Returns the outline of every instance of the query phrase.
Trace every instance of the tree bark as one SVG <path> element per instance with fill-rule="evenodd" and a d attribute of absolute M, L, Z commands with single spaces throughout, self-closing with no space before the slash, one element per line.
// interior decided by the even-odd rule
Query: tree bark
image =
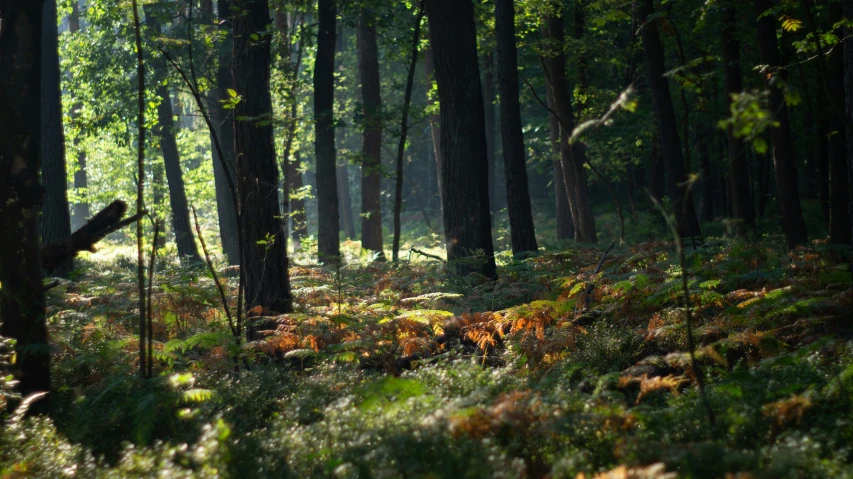
<path fill-rule="evenodd" d="M 279 177 L 274 147 L 270 85 L 270 62 L 271 52 L 270 35 L 262 35 L 270 23 L 270 12 L 267 0 L 239 0 L 234 4 L 246 14 L 234 16 L 233 79 L 236 91 L 243 97 L 234 110 L 235 147 L 238 201 L 242 208 L 239 229 L 242 236 L 243 254 L 247 308 L 250 314 L 286 313 L 292 311 L 292 303 L 288 272 L 286 236 L 281 234 L 278 182 Z M 258 337 L 256 328 L 248 328 L 247 334 L 249 341 Z"/>
<path fill-rule="evenodd" d="M 41 61 L 42 75 L 41 95 L 42 137 L 41 149 L 42 159 L 42 178 L 45 194 L 42 216 L 42 237 L 44 242 L 52 242 L 71 234 L 70 215 L 67 194 L 67 178 L 65 152 L 65 141 L 62 121 L 63 115 L 61 100 L 61 94 L 58 43 L 57 12 L 56 0 L 46 0 L 44 4 L 42 32 L 43 37 Z M 73 263 L 70 258 L 48 273 L 58 276 L 65 277 L 73 268 Z"/>
<path fill-rule="evenodd" d="M 482 82 L 487 153 L 488 171 L 489 209 L 492 214 L 496 211 L 495 200 L 496 137 L 496 122 L 495 105 L 496 99 L 494 66 L 495 62 L 491 50 L 483 55 L 482 59 L 483 63 Z"/>
<path fill-rule="evenodd" d="M 579 242 L 596 243 L 597 239 L 594 217 L 590 209 L 588 188 L 585 169 L 586 155 L 583 145 L 579 142 L 571 144 L 568 142 L 575 124 L 570 92 L 566 75 L 566 60 L 561 48 L 558 52 L 553 53 L 545 58 L 546 77 L 553 96 L 554 110 L 558 116 L 560 127 L 560 142 L 562 169 L 575 225 L 575 240 Z M 543 20 L 543 37 L 561 47 L 564 43 L 564 28 L 561 16 L 551 16 Z"/>
<path fill-rule="evenodd" d="M 495 5 L 497 53 L 497 71 L 499 92 L 501 100 L 500 119 L 507 194 L 507 203 L 510 225 L 513 254 L 538 250 L 532 214 L 528 183 L 519 99 L 519 89 L 516 41 L 515 34 L 515 14 L 513 0 L 496 0 Z"/>
<path fill-rule="evenodd" d="M 843 42 L 843 76 L 846 92 L 851 93 L 845 96 L 845 106 L 846 128 L 845 137 L 848 145 L 853 145 L 853 129 L 846 125 L 853 125 L 853 45 L 849 41 Z M 848 147 L 846 153 L 847 155 L 848 191 L 853 191 L 853 147 Z M 848 19 L 853 18 L 853 4 L 845 3 L 842 14 Z M 849 194 L 849 211 L 851 216 L 853 216 L 853 194 Z M 847 26 L 844 29 L 844 36 L 848 37 L 853 34 L 853 27 Z M 853 261 L 850 268 L 853 269 Z"/>
<path fill-rule="evenodd" d="M 639 0 L 640 9 L 639 18 L 646 23 L 642 27 L 642 40 L 645 60 L 659 134 L 661 149 L 666 170 L 667 180 L 679 233 L 684 238 L 702 236 L 695 209 L 686 183 L 688 179 L 679 138 L 678 127 L 668 82 L 665 73 L 664 53 L 656 22 L 647 20 L 654 12 L 653 0 Z"/>
<path fill-rule="evenodd" d="M 382 140 L 382 108 L 376 27 L 370 10 L 361 9 L 357 34 L 358 63 L 361 82 L 363 122 L 362 147 L 362 173 L 361 188 L 362 210 L 362 247 L 371 251 L 378 252 L 380 257 L 384 257 L 381 202 L 381 179 L 380 175 Z"/>
<path fill-rule="evenodd" d="M 20 382 L 19 391 L 24 395 L 37 391 L 50 391 L 50 352 L 45 321 L 45 303 L 42 280 L 41 243 L 38 228 L 39 207 L 42 200 L 42 188 L 39 181 L 41 137 L 41 69 L 43 2 L 24 0 L 6 0 L 0 13 L 0 53 L 0 166 L 0 252 L 0 319 L 0 335 L 16 339 L 16 372 Z"/>
<path fill-rule="evenodd" d="M 847 181 L 848 174 L 847 167 L 847 144 L 845 121 L 829 106 L 829 126 L 830 130 L 829 143 L 830 197 L 830 221 L 829 226 L 830 244 L 849 245 L 853 242 L 851 235 L 851 226 L 849 206 L 850 202 L 850 190 Z M 845 90 L 843 51 L 838 51 L 834 48 L 828 60 L 828 71 L 829 101 L 838 106 L 843 105 L 847 94 Z M 843 16 L 843 5 L 839 3 L 831 3 L 829 7 L 830 11 L 830 25 L 834 25 L 841 21 Z"/>
<path fill-rule="evenodd" d="M 488 192 L 485 126 L 476 44 L 476 35 L 472 2 L 468 0 L 427 0 L 426 7 L 441 108 L 441 182 L 443 214 L 448 261 L 454 274 L 461 275 L 475 272 L 491 278 L 497 276 L 491 232 Z"/>
<path fill-rule="evenodd" d="M 732 187 L 732 202 L 733 215 L 737 223 L 736 232 L 742 236 L 755 228 L 754 210 L 750 188 L 749 177 L 749 166 L 746 154 L 746 147 L 743 141 L 734 134 L 733 129 L 730 125 L 727 129 L 727 146 L 729 162 L 729 167 L 728 171 Z M 723 57 L 725 70 L 725 83 L 728 100 L 727 104 L 731 105 L 734 95 L 743 91 L 740 61 L 740 44 L 737 37 L 737 19 L 735 3 L 725 6 L 722 34 Z"/>
<path fill-rule="evenodd" d="M 334 116 L 334 77 L 336 34 L 336 0 L 318 0 L 318 28 L 317 49 L 313 80 L 314 86 L 315 148 L 318 208 L 318 254 L 321 262 L 336 262 L 340 257 L 339 241 L 339 221 Z"/>
<path fill-rule="evenodd" d="M 216 73 L 217 87 L 211 92 L 216 103 L 211 110 L 211 115 L 223 154 L 226 158 L 222 161 L 216 148 L 212 147 L 213 155 L 212 157 L 219 233 L 223 251 L 230 265 L 237 265 L 240 260 L 237 217 L 234 201 L 228 180 L 228 172 L 225 165 L 229 168 L 232 178 L 236 176 L 234 152 L 234 131 L 233 110 L 227 109 L 218 100 L 231 98 L 228 89 L 233 90 L 234 86 L 231 72 L 233 60 L 233 44 L 231 0 L 218 0 L 217 14 L 220 27 L 225 30 L 221 46 L 219 46 L 219 61 Z"/>
<path fill-rule="evenodd" d="M 796 157 L 791 133 L 787 106 L 785 102 L 784 91 L 787 76 L 784 69 L 779 69 L 782 65 L 779 55 L 775 19 L 773 15 L 758 18 L 758 38 L 761 63 L 767 67 L 762 73 L 769 96 L 769 107 L 778 126 L 769 130 L 773 148 L 773 159 L 775 168 L 777 195 L 781 216 L 782 229 L 787 241 L 788 247 L 792 249 L 798 245 L 805 244 L 807 240 L 807 234 L 798 192 Z M 770 0 L 755 0 L 755 15 L 761 15 L 772 7 Z"/>

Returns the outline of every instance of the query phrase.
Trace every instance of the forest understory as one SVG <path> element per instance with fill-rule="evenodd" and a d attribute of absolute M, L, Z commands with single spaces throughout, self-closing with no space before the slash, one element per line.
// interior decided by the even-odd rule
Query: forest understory
<path fill-rule="evenodd" d="M 846 254 L 819 241 L 789 252 L 780 236 L 744 240 L 712 238 L 685 251 L 696 368 L 690 363 L 680 262 L 673 242 L 649 241 L 614 247 L 603 260 L 604 245 L 573 245 L 515 260 L 507 253 L 499 255 L 499 279 L 448 277 L 441 262 L 414 252 L 399 265 L 366 262 L 353 241 L 341 244 L 350 261 L 337 269 L 309 264 L 307 253 L 295 253 L 291 273 L 295 313 L 254 319 L 265 327 L 258 341 L 238 345 L 230 334 L 212 277 L 202 269 L 184 268 L 163 259 L 155 276 L 152 298 L 154 378 L 138 378 L 134 269 L 132 250 L 111 244 L 82 260 L 75 280 L 62 282 L 48 293 L 48 321 L 53 349 L 53 419 L 10 416 L 0 436 L 0 469 L 4 477 L 580 477 L 622 478 L 733 477 L 742 478 L 847 477 L 851 474 L 853 335 L 849 320 L 853 297 Z M 233 303 L 237 286 L 234 266 L 218 270 Z M 431 251 L 428 239 L 405 244 L 421 252 Z M 705 406 L 698 387 L 697 368 L 704 380 Z"/>

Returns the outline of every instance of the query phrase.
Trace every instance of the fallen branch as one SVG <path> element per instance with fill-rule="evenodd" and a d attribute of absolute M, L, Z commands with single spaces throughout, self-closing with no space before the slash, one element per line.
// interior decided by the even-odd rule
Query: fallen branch
<path fill-rule="evenodd" d="M 419 254 L 423 256 L 438 260 L 444 262 L 445 262 L 445 260 L 439 256 L 433 255 L 417 249 L 415 248 L 411 248 L 410 252 Z"/>
<path fill-rule="evenodd" d="M 99 212 L 80 228 L 69 236 L 53 243 L 42 246 L 42 267 L 47 270 L 53 270 L 69 258 L 73 258 L 81 251 L 95 252 L 94 245 L 108 235 L 137 221 L 141 218 L 145 211 L 128 218 L 122 219 L 127 209 L 126 202 L 117 199 Z"/>

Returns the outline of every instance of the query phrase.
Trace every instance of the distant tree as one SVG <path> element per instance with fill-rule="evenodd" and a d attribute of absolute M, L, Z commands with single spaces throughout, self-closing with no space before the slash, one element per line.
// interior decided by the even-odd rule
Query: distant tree
<path fill-rule="evenodd" d="M 448 260 L 456 274 L 479 273 L 492 278 L 496 273 L 489 207 L 486 148 L 484 114 L 476 45 L 476 33 L 471 0 L 427 0 L 426 9 L 429 20 L 429 32 L 433 55 L 441 109 L 441 184 L 444 225 Z"/>
<path fill-rule="evenodd" d="M 735 135 L 734 128 L 730 125 L 727 129 L 727 141 L 729 164 L 728 170 L 732 193 L 731 200 L 734 218 L 739 222 L 737 229 L 738 234 L 743 235 L 754 228 L 754 211 L 749 182 L 749 167 L 746 154 L 746 146 L 742 139 Z M 737 37 L 737 15 L 735 2 L 724 5 L 723 16 L 722 41 L 726 94 L 728 98 L 728 103 L 730 106 L 733 100 L 732 95 L 739 94 L 743 91 L 740 55 L 740 43 Z M 710 167 L 704 174 L 710 179 Z"/>
<path fill-rule="evenodd" d="M 86 152 L 80 148 L 77 154 L 77 167 L 74 171 L 73 180 L 73 186 L 75 191 L 79 196 L 87 187 Z M 88 201 L 85 197 L 73 204 L 71 217 L 72 227 L 75 230 L 81 227 L 90 216 L 89 205 Z M 72 2 L 72 10 L 68 18 L 69 32 L 72 34 L 77 33 L 80 29 L 79 3 L 76 0 Z M 78 120 L 82 103 L 77 103 L 72 107 L 71 116 L 72 123 Z M 74 146 L 79 145 L 82 134 L 78 133 L 74 140 Z"/>
<path fill-rule="evenodd" d="M 697 237 L 701 235 L 698 219 L 687 184 L 687 174 L 670 89 L 665 73 L 664 52 L 658 31 L 657 19 L 651 15 L 655 13 L 653 0 L 638 0 L 639 19 L 646 24 L 642 26 L 642 40 L 645 62 L 659 134 L 661 150 L 666 170 L 667 188 L 672 201 L 679 232 L 682 237 Z"/>
<path fill-rule="evenodd" d="M 441 182 L 441 166 L 442 162 L 441 158 L 442 154 L 441 150 L 440 131 L 440 114 L 432 113 L 428 116 L 434 154 L 439 200 L 439 207 L 443 209 L 443 203 L 441 200 L 442 193 Z M 432 90 L 435 84 L 435 76 L 434 55 L 431 47 L 424 52 L 424 73 L 428 91 Z M 428 107 L 432 107 L 436 104 L 435 98 L 431 97 L 428 100 Z"/>
<path fill-rule="evenodd" d="M 495 104 L 497 100 L 495 85 L 495 63 L 492 51 L 487 51 L 482 55 L 482 62 L 483 66 L 482 75 L 482 85 L 484 109 L 484 119 L 486 138 L 488 170 L 489 205 L 490 211 L 493 214 L 496 208 L 495 203 L 495 193 L 496 143 L 496 119 Z"/>
<path fill-rule="evenodd" d="M 380 174 L 382 142 L 382 104 L 380 88 L 379 55 L 376 37 L 376 25 L 371 10 L 363 8 L 359 14 L 357 33 L 358 66 L 361 82 L 363 127 L 362 144 L 361 214 L 362 222 L 362 248 L 380 253 L 380 257 L 384 258 L 381 200 L 381 178 Z"/>
<path fill-rule="evenodd" d="M 45 242 L 53 242 L 70 235 L 71 230 L 69 206 L 67 196 L 67 176 L 65 152 L 65 140 L 63 131 L 58 41 L 57 10 L 56 0 L 46 0 L 44 4 L 42 33 L 43 37 L 41 61 L 42 65 L 42 96 L 41 109 L 42 141 L 41 145 L 42 163 L 42 180 L 45 190 L 45 195 L 42 216 L 42 237 Z M 57 276 L 66 276 L 74 266 L 70 258 L 50 273 Z"/>
<path fill-rule="evenodd" d="M 42 135 L 41 116 L 41 70 L 43 2 L 26 0 L 6 0 L 0 7 L 0 112 L 0 226 L 0 321 L 0 335 L 16 339 L 16 368 L 20 382 L 19 389 L 23 394 L 50 390 L 50 352 L 45 321 L 45 301 L 42 282 L 41 243 L 38 224 L 43 191 L 39 179 Z"/>
<path fill-rule="evenodd" d="M 335 0 L 318 0 L 318 31 L 314 77 L 314 104 L 316 168 L 319 230 L 318 235 L 318 254 L 321 262 L 336 262 L 340 256 L 339 241 L 339 219 L 334 116 L 334 78 L 336 35 L 336 18 L 337 12 Z"/>
<path fill-rule="evenodd" d="M 555 192 L 555 202 L 557 226 L 557 239 L 573 239 L 575 230 L 569 197 L 562 168 L 561 154 L 560 135 L 561 127 L 556 116 L 549 114 L 549 137 L 551 148 L 553 168 L 553 181 Z M 550 110 L 554 110 L 553 95 L 548 87 L 547 103 Z"/>
<path fill-rule="evenodd" d="M 159 145 L 163 156 L 166 178 L 168 186 L 172 223 L 179 258 L 194 263 L 200 263 L 201 259 L 194 238 L 193 230 L 189 218 L 189 205 L 187 200 L 180 156 L 175 134 L 176 128 L 173 116 L 173 108 L 168 83 L 164 80 L 168 77 L 165 59 L 158 54 L 153 56 L 150 62 L 156 84 L 156 93 L 162 99 L 157 109 L 158 118 L 153 132 L 159 140 Z M 144 6 L 146 22 L 156 35 L 160 33 L 160 25 L 157 20 L 157 16 L 150 6 Z"/>
<path fill-rule="evenodd" d="M 586 152 L 581 142 L 570 144 L 569 140 L 575 125 L 574 115 L 566 72 L 566 60 L 563 51 L 565 36 L 562 14 L 560 10 L 557 14 L 548 16 L 542 20 L 542 33 L 548 47 L 543 63 L 546 69 L 545 75 L 552 103 L 554 107 L 552 111 L 556 114 L 560 128 L 561 168 L 573 217 L 575 241 L 591 243 L 597 242 L 596 226 L 589 202 L 589 194 L 584 165 L 586 161 Z"/>
<path fill-rule="evenodd" d="M 250 314 L 261 315 L 271 312 L 285 313 L 293 310 L 288 272 L 287 237 L 281 233 L 278 181 L 278 169 L 273 141 L 272 110 L 270 88 L 271 41 L 269 35 L 264 34 L 270 22 L 270 12 L 267 0 L 237 0 L 234 5 L 245 14 L 234 16 L 233 79 L 236 91 L 241 98 L 234 111 L 235 148 L 238 198 L 241 209 L 239 229 L 242 236 L 243 251 L 242 256 L 245 279 L 247 310 Z M 247 331 L 249 340 L 256 339 L 256 330 L 250 327 Z"/>
<path fill-rule="evenodd" d="M 512 249 L 514 254 L 537 250 L 538 246 L 536 240 L 528 188 L 528 182 L 519 98 L 519 88 L 515 23 L 515 14 L 513 0 L 496 0 L 495 5 L 497 52 L 497 73 L 500 96 L 501 131 L 507 194 L 507 201 L 510 224 Z"/>
<path fill-rule="evenodd" d="M 784 91 L 787 75 L 779 55 L 775 15 L 764 15 L 772 6 L 771 0 L 754 0 L 755 13 L 758 17 L 758 40 L 761 62 L 766 67 L 762 73 L 768 95 L 769 107 L 777 126 L 770 129 L 770 136 L 772 144 L 776 179 L 777 199 L 780 209 L 782 229 L 790 249 L 807 242 L 807 234 L 798 192 L 796 159 L 789 118 Z"/>

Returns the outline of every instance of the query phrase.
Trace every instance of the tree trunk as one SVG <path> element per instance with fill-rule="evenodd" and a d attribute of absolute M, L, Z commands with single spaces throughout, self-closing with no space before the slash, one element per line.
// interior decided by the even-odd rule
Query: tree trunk
<path fill-rule="evenodd" d="M 173 230 L 180 261 L 185 259 L 192 263 L 200 263 L 201 259 L 195 243 L 193 230 L 189 220 L 189 207 L 184 186 L 180 156 L 175 135 L 176 127 L 173 116 L 174 112 L 169 89 L 162 79 L 167 76 L 167 66 L 162 56 L 158 54 L 153 56 L 150 62 L 157 86 L 156 93 L 162 99 L 157 109 L 158 115 L 158 120 L 153 132 L 158 139 L 163 157 L 168 188 Z M 142 6 L 146 16 L 146 22 L 153 31 L 159 34 L 161 29 L 150 7 Z"/>
<path fill-rule="evenodd" d="M 830 217 L 830 172 L 829 139 L 827 121 L 824 115 L 819 115 L 819 119 L 815 123 L 816 136 L 815 157 L 817 180 L 818 198 L 823 215 L 824 224 L 828 229 Z M 819 98 L 824 97 L 820 93 Z"/>
<path fill-rule="evenodd" d="M 568 189 L 565 182 L 565 177 L 562 167 L 561 157 L 560 134 L 561 129 L 558 119 L 553 115 L 549 115 L 550 138 L 552 155 L 553 170 L 554 174 L 553 181 L 555 190 L 557 233 L 557 238 L 562 240 L 573 239 L 575 234 L 575 229 L 569 195 L 567 193 Z M 553 96 L 550 92 L 550 87 L 548 87 L 547 101 L 550 109 L 554 110 Z"/>
<path fill-rule="evenodd" d="M 43 1 L 7 0 L 0 14 L 2 29 L 0 36 L 0 103 L 0 143 L 0 252 L 0 319 L 0 335 L 16 339 L 16 357 L 15 368 L 20 382 L 19 391 L 24 395 L 37 391 L 50 391 L 50 352 L 45 321 L 45 303 L 42 280 L 41 243 L 38 228 L 39 206 L 42 200 L 42 188 L 39 181 L 41 137 L 41 103 L 40 92 L 41 79 L 42 25 Z"/>
<path fill-rule="evenodd" d="M 442 157 L 440 137 L 440 113 L 429 114 L 429 122 L 434 154 L 436 175 L 439 200 L 439 209 L 443 210 L 442 192 L 441 181 L 442 176 L 441 171 Z M 435 76 L 434 57 L 431 45 L 424 53 L 424 70 L 428 91 L 432 91 L 435 80 Z M 435 98 L 430 97 L 428 101 L 429 107 L 433 107 L 436 103 Z"/>
<path fill-rule="evenodd" d="M 595 222 L 590 208 L 588 188 L 584 166 L 586 162 L 586 155 L 584 147 L 580 142 L 569 144 L 569 140 L 575 125 L 570 92 L 566 75 L 566 61 L 561 49 L 557 54 L 545 58 L 546 76 L 553 98 L 554 110 L 557 115 L 561 129 L 560 140 L 562 169 L 575 225 L 575 241 L 593 243 L 597 242 Z M 543 37 L 561 47 L 564 43 L 564 28 L 561 16 L 551 16 L 543 20 Z"/>
<path fill-rule="evenodd" d="M 650 194 L 657 200 L 661 202 L 666 194 L 666 173 L 663 156 L 661 150 L 660 135 L 656 131 L 653 135 L 651 145 L 651 159 L 649 181 Z"/>
<path fill-rule="evenodd" d="M 318 24 L 317 54 L 314 71 L 314 101 L 316 169 L 319 229 L 318 234 L 318 255 L 321 262 L 328 263 L 337 261 L 340 255 L 339 242 L 339 220 L 334 119 L 334 77 L 336 34 L 336 0 L 318 0 Z"/>
<path fill-rule="evenodd" d="M 73 205 L 71 218 L 72 228 L 77 229 L 83 225 L 88 219 L 90 214 L 88 201 L 84 198 L 89 194 L 85 191 L 87 187 L 86 156 L 85 151 L 78 150 L 77 155 L 77 166 L 74 172 L 73 185 L 75 192 L 78 196 L 83 196 L 83 200 Z M 69 32 L 73 34 L 78 32 L 80 27 L 79 22 L 79 3 L 75 0 L 72 4 L 72 11 L 68 18 L 69 24 Z M 73 108 L 71 112 L 71 119 L 74 123 L 79 116 L 79 111 L 83 104 L 77 103 Z M 79 146 L 81 133 L 79 131 L 74 140 L 75 147 Z"/>
<path fill-rule="evenodd" d="M 46 0 L 44 4 L 42 32 L 43 37 L 41 63 L 42 75 L 41 95 L 42 137 L 41 149 L 42 159 L 42 178 L 45 194 L 42 216 L 42 237 L 45 242 L 52 242 L 68 236 L 71 232 L 69 207 L 67 197 L 67 178 L 65 152 L 65 141 L 62 121 L 63 115 L 61 100 L 61 94 L 58 43 L 57 12 L 56 0 Z M 70 258 L 49 273 L 58 276 L 65 277 L 74 267 Z"/>
<path fill-rule="evenodd" d="M 238 265 L 240 258 L 238 235 L 237 216 L 228 179 L 228 167 L 232 177 L 236 177 L 234 150 L 234 131 L 233 110 L 227 109 L 218 100 L 231 98 L 228 91 L 234 87 L 231 71 L 233 59 L 233 36 L 231 31 L 232 5 L 231 0 L 218 0 L 218 18 L 220 26 L 225 32 L 219 51 L 219 63 L 216 72 L 217 87 L 211 93 L 216 101 L 215 108 L 211 108 L 211 115 L 223 154 L 226 158 L 222 161 L 216 148 L 212 147 L 213 154 L 212 159 L 220 239 L 223 251 L 230 265 Z"/>
<path fill-rule="evenodd" d="M 304 199 L 296 193 L 294 198 L 294 192 L 300 192 L 303 187 L 303 176 L 300 157 L 300 153 L 298 150 L 294 152 L 294 160 L 288 163 L 289 172 L 288 175 L 288 181 L 289 185 L 288 189 L 291 193 L 290 203 L 293 241 L 298 248 L 301 239 L 308 236 L 307 227 L 307 222 Z"/>
<path fill-rule="evenodd" d="M 494 65 L 495 64 L 492 52 L 489 51 L 483 55 L 482 59 L 483 63 L 482 82 L 485 127 L 487 151 L 488 173 L 489 205 L 490 212 L 494 214 L 496 207 L 495 195 L 496 137 L 495 133 L 496 123 L 495 105 L 496 99 Z"/>
<path fill-rule="evenodd" d="M 270 12 L 267 0 L 239 0 L 234 4 L 246 13 L 235 16 L 233 22 L 234 39 L 233 46 L 233 78 L 235 90 L 243 97 L 234 110 L 235 154 L 239 203 L 242 208 L 239 220 L 245 281 L 247 312 L 265 315 L 271 312 L 286 313 L 292 311 L 292 303 L 288 272 L 286 236 L 281 234 L 277 164 L 273 141 L 273 126 L 268 119 L 272 117 L 270 86 L 270 66 L 271 46 L 269 36 L 262 36 L 256 42 L 250 37 L 265 31 L 270 22 Z M 250 341 L 257 337 L 255 328 L 248 328 L 247 335 Z"/>
<path fill-rule="evenodd" d="M 845 107 L 846 125 L 853 125 L 853 45 L 849 41 L 843 42 L 843 66 L 845 90 L 848 93 L 845 98 Z M 853 192 L 853 147 L 848 147 L 846 151 L 847 155 L 848 191 Z M 849 19 L 853 17 L 853 4 L 846 3 L 842 12 L 845 18 Z M 853 145 L 853 128 L 847 126 L 845 137 L 848 145 Z M 848 37 L 853 34 L 853 27 L 848 26 L 844 28 L 844 37 Z M 853 217 L 853 194 L 849 194 L 849 212 Z"/>
<path fill-rule="evenodd" d="M 473 6 L 470 0 L 427 0 L 426 7 L 429 18 L 429 34 L 433 51 L 441 110 L 441 183 L 444 224 L 448 261 L 454 274 L 461 275 L 475 272 L 491 278 L 496 276 L 496 267 L 492 242 L 488 192 L 485 124 L 477 54 Z"/>
<path fill-rule="evenodd" d="M 713 221 L 714 217 L 714 185 L 708 141 L 710 134 L 706 125 L 703 123 L 698 126 L 697 137 L 697 149 L 702 175 L 702 220 L 708 222 Z"/>
<path fill-rule="evenodd" d="M 368 10 L 361 9 L 357 34 L 358 64 L 361 82 L 363 123 L 362 146 L 362 178 L 361 183 L 362 217 L 362 248 L 379 253 L 379 257 L 384 258 L 381 200 L 381 179 L 380 175 L 382 140 L 382 109 L 376 29 L 372 15 Z"/>
<path fill-rule="evenodd" d="M 355 239 L 356 237 L 353 214 L 352 213 L 352 204 L 349 180 L 349 166 L 346 162 L 337 166 L 336 171 L 336 177 L 338 193 L 338 208 L 340 212 L 340 230 L 346 239 Z"/>
<path fill-rule="evenodd" d="M 768 66 L 762 73 L 769 96 L 769 107 L 778 126 L 769 130 L 773 147 L 773 158 L 775 169 L 778 202 L 780 208 L 782 228 L 788 245 L 791 250 L 798 245 L 805 244 L 807 240 L 807 234 L 798 193 L 796 159 L 790 128 L 788 112 L 784 96 L 784 90 L 787 76 L 780 60 L 777 40 L 776 21 L 773 15 L 765 15 L 758 19 L 758 35 L 761 64 Z M 771 6 L 770 0 L 755 0 L 755 15 L 763 15 Z"/>
<path fill-rule="evenodd" d="M 732 196 L 731 200 L 734 218 L 737 222 L 736 232 L 742 236 L 755 228 L 754 208 L 751 199 L 749 179 L 749 166 L 746 154 L 746 147 L 743 141 L 735 135 L 731 125 L 727 130 L 727 146 L 729 162 L 729 167 L 728 171 L 732 187 Z M 727 104 L 732 105 L 732 95 L 741 93 L 743 89 L 740 62 L 740 44 L 737 38 L 737 23 L 736 8 L 733 3 L 725 7 L 722 34 L 723 57 L 724 61 L 726 93 L 728 98 Z"/>
<path fill-rule="evenodd" d="M 520 110 L 517 53 L 514 22 L 515 18 L 513 0 L 496 0 L 495 6 L 497 53 L 498 66 L 497 70 L 499 94 L 501 99 L 500 120 L 507 194 L 507 201 L 513 254 L 538 250 L 531 208 Z"/>
<path fill-rule="evenodd" d="M 683 154 L 680 143 L 677 122 L 667 78 L 663 76 L 666 72 L 663 47 L 660 40 L 657 24 L 653 21 L 649 21 L 648 17 L 654 13 L 653 0 L 639 0 L 640 8 L 639 18 L 646 22 L 642 29 L 642 41 L 646 66 L 659 134 L 662 155 L 664 160 L 668 185 L 670 192 L 679 233 L 684 238 L 701 236 L 697 215 L 686 183 L 688 181 Z"/>
<path fill-rule="evenodd" d="M 850 245 L 853 240 L 851 236 L 851 226 L 849 206 L 850 202 L 850 190 L 847 181 L 848 174 L 847 167 L 847 141 L 844 120 L 838 116 L 830 105 L 829 110 L 829 119 L 830 135 L 829 139 L 830 199 L 830 244 Z M 846 97 L 844 77 L 843 52 L 834 49 L 829 57 L 828 70 L 829 101 L 834 105 L 843 105 Z M 839 3 L 830 3 L 830 24 L 834 25 L 841 21 L 843 16 L 843 5 Z"/>

